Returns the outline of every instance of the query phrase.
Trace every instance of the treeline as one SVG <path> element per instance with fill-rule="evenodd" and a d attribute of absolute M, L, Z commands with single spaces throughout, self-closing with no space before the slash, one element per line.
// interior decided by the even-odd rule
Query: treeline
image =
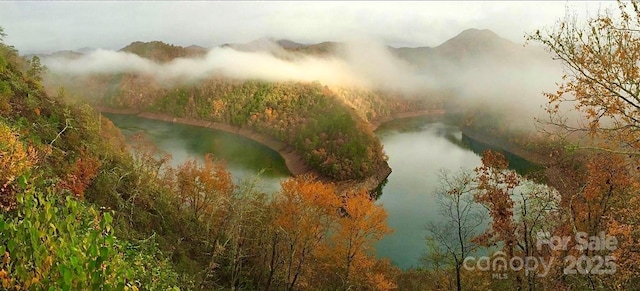
<path fill-rule="evenodd" d="M 440 101 L 429 101 L 423 96 L 408 97 L 396 93 L 350 88 L 330 88 L 317 83 L 284 82 L 278 83 L 253 80 L 246 81 L 216 78 L 196 80 L 166 80 L 161 83 L 150 75 L 121 73 L 71 77 L 49 74 L 47 78 L 48 89 L 63 86 L 68 89 L 68 93 L 96 105 L 170 114 L 176 116 L 219 122 L 252 129 L 269 135 L 295 148 L 309 166 L 322 176 L 337 180 L 362 179 L 373 175 L 387 162 L 381 144 L 369 128 L 367 122 L 401 112 L 414 111 L 443 106 Z M 187 49 L 158 42 L 146 43 L 135 42 L 123 50 L 155 60 L 166 61 L 188 54 Z"/>
<path fill-rule="evenodd" d="M 202 269 L 189 270 L 197 276 L 198 287 L 203 289 L 220 288 L 259 290 L 389 290 L 395 287 L 393 280 L 395 269 L 388 261 L 375 259 L 374 243 L 391 231 L 386 225 L 386 211 L 374 202 L 367 192 L 338 193 L 333 185 L 320 182 L 311 176 L 300 176 L 282 182 L 282 190 L 271 197 L 254 189 L 251 180 L 238 185 L 232 185 L 230 174 L 208 155 L 202 165 L 192 160 L 174 169 L 169 168 L 159 171 L 154 166 L 162 162 L 151 157 L 158 156 L 152 151 L 142 156 L 151 158 L 144 163 L 151 165 L 155 183 L 166 187 L 179 211 L 191 217 L 182 227 L 192 228 L 182 243 L 192 245 L 191 253 L 182 254 L 196 258 Z"/>
<path fill-rule="evenodd" d="M 208 155 L 204 163 L 190 161 L 176 167 L 167 166 L 168 159 L 142 137 L 136 138 L 129 149 L 112 123 L 87 106 L 66 103 L 63 97 L 45 94 L 37 78 L 26 73 L 40 71 L 39 63 L 22 61 L 11 47 L 0 45 L 0 89 L 3 109 L 0 113 L 0 281 L 3 289 L 170 289 L 250 289 L 271 290 L 316 289 L 387 290 L 393 287 L 390 263 L 375 259 L 372 245 L 390 231 L 386 224 L 386 213 L 366 192 L 338 193 L 333 185 L 322 183 L 309 176 L 302 176 L 282 182 L 282 191 L 271 196 L 257 191 L 250 181 L 235 186 L 228 171 Z"/>
<path fill-rule="evenodd" d="M 74 85 L 87 84 L 73 93 L 94 101 L 99 105 L 120 108 L 133 108 L 146 111 L 169 114 L 179 117 L 185 117 L 224 123 L 252 129 L 271 136 L 292 146 L 301 154 L 307 164 L 321 175 L 336 180 L 360 179 L 372 176 L 386 161 L 382 146 L 368 126 L 367 121 L 348 106 L 330 89 L 317 83 L 271 83 L 259 81 L 243 81 L 224 79 L 210 79 L 202 80 L 194 84 L 162 86 L 150 77 L 122 74 L 110 76 L 92 76 Z M 371 103 L 371 117 L 389 114 L 394 106 L 384 105 L 385 100 L 371 97 L 378 103 Z"/>
<path fill-rule="evenodd" d="M 143 42 L 135 41 L 120 50 L 123 51 L 135 54 L 145 58 L 160 62 L 168 62 L 174 59 L 179 58 L 203 56 L 207 53 L 205 48 L 193 46 L 194 47 L 183 47 L 164 43 L 159 41 Z"/>

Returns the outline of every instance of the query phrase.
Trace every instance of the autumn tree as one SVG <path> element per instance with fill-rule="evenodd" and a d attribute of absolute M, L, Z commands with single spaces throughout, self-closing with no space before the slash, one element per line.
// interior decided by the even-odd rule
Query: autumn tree
<path fill-rule="evenodd" d="M 229 203 L 229 199 L 234 187 L 231 175 L 223 164 L 214 161 L 212 155 L 206 154 L 203 165 L 195 160 L 188 160 L 178 167 L 176 173 L 176 179 L 177 193 L 180 199 L 182 207 L 188 209 L 194 216 L 197 220 L 212 219 L 211 216 L 216 214 L 216 209 L 221 206 Z"/>
<path fill-rule="evenodd" d="M 640 270 L 635 262 L 640 258 L 640 254 L 635 246 L 640 238 L 639 233 L 634 230 L 639 218 L 637 213 L 638 205 L 637 193 L 640 185 L 635 177 L 635 171 L 626 164 L 627 157 L 606 152 L 584 153 L 585 159 L 577 169 L 567 169 L 566 172 L 575 172 L 573 191 L 561 191 L 561 206 L 564 224 L 558 225 L 555 231 L 556 235 L 573 237 L 580 231 L 592 236 L 600 235 L 603 231 L 606 236 L 616 237 L 617 245 L 615 250 L 575 249 L 575 241 L 570 241 L 567 250 L 556 252 L 556 256 L 561 257 L 572 255 L 576 257 L 585 256 L 589 258 L 611 256 L 615 256 L 615 276 L 604 274 L 593 274 L 589 271 L 585 274 L 563 274 L 561 270 L 555 277 L 573 288 L 596 290 L 605 286 L 610 289 L 617 289 L 612 286 L 619 286 L 623 289 L 638 285 L 638 281 L 633 279 L 640 275 Z M 610 269 L 610 266 L 600 268 L 601 270 Z M 594 268 L 594 266 L 587 266 L 584 268 Z"/>
<path fill-rule="evenodd" d="M 538 31 L 528 38 L 543 44 L 564 67 L 564 75 L 557 91 L 545 94 L 549 101 L 547 106 L 548 118 L 540 123 L 546 131 L 554 136 L 560 136 L 566 143 L 571 144 L 570 149 L 586 149 L 592 151 L 579 153 L 588 157 L 578 165 L 569 165 L 567 173 L 579 172 L 575 169 L 582 167 L 568 191 L 563 191 L 562 196 L 563 207 L 568 217 L 568 222 L 563 228 L 564 233 L 571 234 L 581 230 L 593 235 L 600 231 L 605 231 L 615 235 L 621 242 L 615 253 L 620 260 L 616 277 L 600 278 L 591 274 L 574 279 L 579 288 L 595 289 L 605 286 L 612 289 L 637 287 L 640 283 L 632 279 L 640 274 L 636 264 L 630 263 L 640 258 L 636 246 L 640 238 L 640 234 L 632 226 L 638 222 L 636 193 L 638 185 L 638 161 L 640 154 L 640 74 L 638 67 L 640 60 L 640 1 L 627 1 L 618 1 L 617 9 L 604 11 L 582 23 L 574 19 L 563 21 L 549 31 Z M 594 255 L 587 250 L 583 255 Z"/>
<path fill-rule="evenodd" d="M 0 121 L 0 210 L 12 208 L 15 204 L 15 195 L 17 191 L 15 182 L 17 178 L 26 173 L 37 161 L 36 153 L 34 149 L 20 141 L 17 134 L 8 126 Z"/>
<path fill-rule="evenodd" d="M 84 198 L 84 193 L 98 173 L 100 166 L 100 162 L 95 158 L 87 154 L 86 150 L 81 150 L 79 156 L 71 167 L 71 171 L 60 182 L 60 188 L 69 190 L 75 197 Z"/>
<path fill-rule="evenodd" d="M 550 132 L 565 139 L 576 147 L 601 150 L 619 153 L 640 154 L 640 77 L 638 66 L 640 60 L 640 2 L 634 1 L 619 1 L 617 13 L 601 12 L 594 18 L 589 19 L 584 25 L 575 19 L 563 21 L 556 27 L 548 31 L 536 31 L 529 39 L 543 44 L 564 67 L 564 75 L 557 91 L 545 94 L 549 101 L 547 108 L 549 118 L 541 121 L 544 128 Z"/>
<path fill-rule="evenodd" d="M 559 197 L 555 190 L 546 186 L 531 184 L 512 170 L 508 170 L 508 162 L 501 153 L 488 150 L 482 154 L 482 165 L 475 169 L 476 175 L 477 191 L 474 195 L 474 200 L 486 208 L 491 218 L 490 227 L 474 240 L 487 246 L 500 246 L 506 255 L 508 260 L 516 256 L 525 257 L 539 255 L 536 245 L 537 232 L 552 230 L 556 226 Z M 528 290 L 536 290 L 536 269 L 525 273 L 524 278 L 520 272 L 516 273 L 515 283 L 521 288 L 525 285 Z"/>
<path fill-rule="evenodd" d="M 281 231 L 283 247 L 282 254 L 284 262 L 284 275 L 286 283 L 285 290 L 292 290 L 303 286 L 308 286 L 309 282 L 300 279 L 310 270 L 307 266 L 312 262 L 318 248 L 332 231 L 335 231 L 337 223 L 337 212 L 341 204 L 334 185 L 322 183 L 311 176 L 304 175 L 289 179 L 282 182 L 282 191 L 276 195 L 274 206 L 276 212 L 275 227 Z"/>
<path fill-rule="evenodd" d="M 457 290 L 462 290 L 461 269 L 465 258 L 475 252 L 480 246 L 472 240 L 480 233 L 480 228 L 486 220 L 486 214 L 481 207 L 473 201 L 473 196 L 475 189 L 475 183 L 473 173 L 468 171 L 463 171 L 457 174 L 452 175 L 447 171 L 443 171 L 439 179 L 441 184 L 436 194 L 438 199 L 439 211 L 442 218 L 439 222 L 431 222 L 427 224 L 426 228 L 428 232 L 427 240 L 435 250 L 429 250 L 435 252 L 435 254 L 441 253 L 446 255 L 446 259 L 453 262 L 453 266 L 455 270 L 456 281 L 455 285 Z M 435 259 L 434 255 L 426 257 Z M 433 263 L 439 263 L 437 260 Z"/>
<path fill-rule="evenodd" d="M 338 222 L 339 228 L 336 234 L 332 236 L 328 243 L 329 248 L 327 256 L 335 266 L 334 271 L 340 279 L 341 285 L 335 287 L 345 290 L 359 289 L 388 290 L 394 288 L 394 283 L 382 273 L 375 272 L 374 268 L 376 264 L 374 244 L 393 231 L 386 224 L 387 214 L 383 207 L 376 204 L 367 191 L 358 191 L 345 194 L 341 216 Z"/>

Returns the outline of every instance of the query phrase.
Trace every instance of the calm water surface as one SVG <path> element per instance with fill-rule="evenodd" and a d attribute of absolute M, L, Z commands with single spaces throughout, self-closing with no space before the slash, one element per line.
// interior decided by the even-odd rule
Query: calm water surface
<path fill-rule="evenodd" d="M 258 186 L 265 192 L 274 192 L 279 190 L 279 181 L 289 176 L 289 172 L 286 167 L 284 161 L 278 153 L 252 140 L 233 134 L 208 128 L 140 118 L 133 115 L 125 115 L 106 114 L 127 138 L 136 133 L 142 132 L 161 150 L 172 155 L 172 164 L 177 165 L 189 159 L 197 159 L 202 161 L 207 153 L 211 153 L 217 159 L 225 162 L 228 169 L 232 174 L 237 183 L 245 179 L 252 179 L 258 176 L 259 180 Z"/>
<path fill-rule="evenodd" d="M 458 128 L 438 122 L 427 117 L 394 121 L 384 125 L 375 132 L 381 139 L 393 170 L 378 201 L 389 212 L 388 225 L 396 231 L 382 240 L 376 246 L 379 257 L 388 257 L 395 264 L 403 269 L 419 266 L 419 259 L 425 251 L 424 239 L 427 233 L 424 227 L 427 222 L 439 219 L 434 191 L 438 186 L 438 175 L 442 168 L 454 171 L 462 169 L 472 169 L 480 165 L 480 157 L 462 142 L 462 135 Z M 127 137 L 137 132 L 143 132 L 162 150 L 172 154 L 174 164 L 180 163 L 189 158 L 202 159 L 206 153 L 212 153 L 216 158 L 226 161 L 228 168 L 237 180 L 254 177 L 260 173 L 260 185 L 264 191 L 273 192 L 279 190 L 279 181 L 289 176 L 283 159 L 274 151 L 251 140 L 228 133 L 206 128 L 145 119 L 127 115 L 107 115 Z"/>
<path fill-rule="evenodd" d="M 425 226 L 426 222 L 439 220 L 438 207 L 435 196 L 435 192 L 439 185 L 438 176 L 442 169 L 457 171 L 461 169 L 473 169 L 481 164 L 480 157 L 472 151 L 464 146 L 462 142 L 462 134 L 458 128 L 431 120 L 427 118 L 415 118 L 408 120 L 400 120 L 389 123 L 378 129 L 376 133 L 380 138 L 389 157 L 388 163 L 393 170 L 378 202 L 384 206 L 388 213 L 388 225 L 396 231 L 382 240 L 377 245 L 378 256 L 390 258 L 393 263 L 404 269 L 419 266 L 419 260 L 426 250 L 425 245 L 425 237 L 427 233 Z"/>

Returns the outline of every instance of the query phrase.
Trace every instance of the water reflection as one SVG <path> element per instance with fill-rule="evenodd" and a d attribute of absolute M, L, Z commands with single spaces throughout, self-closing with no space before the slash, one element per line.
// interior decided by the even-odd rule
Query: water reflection
<path fill-rule="evenodd" d="M 425 237 L 427 233 L 424 227 L 428 221 L 435 221 L 439 219 L 437 200 L 435 196 L 435 192 L 438 186 L 438 174 L 441 169 L 456 171 L 463 169 L 472 169 L 480 165 L 480 157 L 472 151 L 463 146 L 462 134 L 456 127 L 442 123 L 434 122 L 432 118 L 413 118 L 406 120 L 399 120 L 385 125 L 376 132 L 381 139 L 389 159 L 389 164 L 393 170 L 377 203 L 383 204 L 389 215 L 388 224 L 396 230 L 376 245 L 379 257 L 388 257 L 398 266 L 404 269 L 418 266 L 419 259 L 425 250 Z"/>
<path fill-rule="evenodd" d="M 217 159 L 224 161 L 237 182 L 246 178 L 252 178 L 256 175 L 260 174 L 258 186 L 264 192 L 274 192 L 279 190 L 279 182 L 284 178 L 288 177 L 289 173 L 283 160 L 278 153 L 252 140 L 226 132 L 200 127 L 140 118 L 132 115 L 124 115 L 104 114 L 118 126 L 126 138 L 138 132 L 143 132 L 161 150 L 171 154 L 173 165 L 177 165 L 188 159 L 196 158 L 202 161 L 205 154 L 210 153 Z"/>
<path fill-rule="evenodd" d="M 395 264 L 404 269 L 418 266 L 419 259 L 426 249 L 424 240 L 427 233 L 424 227 L 427 222 L 440 220 L 435 192 L 438 186 L 438 173 L 444 168 L 454 172 L 463 169 L 472 169 L 480 165 L 480 159 L 478 155 L 486 146 L 464 137 L 457 127 L 440 122 L 435 117 L 418 117 L 389 122 L 381 126 L 376 132 L 383 144 L 393 172 L 379 188 L 378 203 L 383 204 L 389 215 L 388 224 L 396 231 L 377 244 L 378 256 L 390 258 Z M 219 159 L 223 159 L 236 180 L 253 177 L 262 171 L 259 181 L 259 185 L 263 191 L 271 193 L 279 191 L 279 182 L 288 176 L 288 171 L 281 157 L 274 151 L 251 140 L 232 134 L 206 128 L 138 118 L 133 115 L 107 115 L 127 137 L 139 131 L 144 132 L 158 148 L 171 154 L 176 165 L 190 158 L 202 159 L 206 153 L 211 153 Z"/>

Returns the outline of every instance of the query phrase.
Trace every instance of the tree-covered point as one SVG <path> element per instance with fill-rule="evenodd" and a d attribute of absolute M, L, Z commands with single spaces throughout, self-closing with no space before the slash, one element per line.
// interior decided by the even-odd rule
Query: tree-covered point
<path fill-rule="evenodd" d="M 270 195 L 256 190 L 251 181 L 236 185 L 224 165 L 207 155 L 204 165 L 193 160 L 175 167 L 144 137 L 137 137 L 126 147 L 122 136 L 111 122 L 86 105 L 66 103 L 63 89 L 56 96 L 45 93 L 39 81 L 37 63 L 21 59 L 14 50 L 0 44 L 0 87 L 3 95 L 0 119 L 0 290 L 169 290 L 177 287 L 188 290 L 390 290 L 393 286 L 393 267 L 375 256 L 373 245 L 389 230 L 385 223 L 386 213 L 365 191 L 356 193 L 339 193 L 332 184 L 320 182 L 311 176 L 300 176 L 283 183 L 281 192 Z M 338 114 L 338 132 L 355 125 L 351 115 Z"/>
<path fill-rule="evenodd" d="M 161 62 L 167 62 L 177 58 L 195 56 L 201 56 L 206 53 L 206 49 L 199 47 L 192 46 L 187 48 L 164 43 L 159 41 L 145 42 L 135 41 L 120 50 L 122 51 L 132 53 L 146 58 Z"/>
<path fill-rule="evenodd" d="M 363 178 L 374 174 L 380 163 L 385 163 L 381 144 L 367 127 L 363 120 L 359 119 L 352 111 L 341 103 L 319 84 L 247 82 L 232 82 L 220 80 L 208 80 L 196 86 L 185 86 L 160 92 L 160 97 L 147 107 L 152 111 L 168 113 L 174 115 L 226 123 L 242 127 L 249 127 L 259 132 L 265 133 L 295 147 L 309 165 L 324 175 L 340 180 Z"/>
<path fill-rule="evenodd" d="M 346 96 L 339 96 L 331 89 L 318 83 L 304 83 L 294 82 L 272 83 L 261 81 L 245 81 L 215 78 L 184 85 L 162 86 L 152 78 L 139 75 L 119 74 L 115 75 L 97 75 L 77 80 L 86 85 L 74 90 L 75 94 L 88 99 L 98 105 L 119 108 L 128 108 L 229 124 L 254 130 L 266 134 L 294 147 L 301 155 L 308 165 L 322 175 L 337 180 L 360 179 L 373 175 L 386 160 L 382 146 L 367 124 L 367 117 L 387 116 L 398 110 L 392 109 L 378 96 L 362 95 L 363 108 L 371 108 L 367 113 L 360 113 L 343 102 L 353 91 L 345 90 L 339 91 Z"/>

